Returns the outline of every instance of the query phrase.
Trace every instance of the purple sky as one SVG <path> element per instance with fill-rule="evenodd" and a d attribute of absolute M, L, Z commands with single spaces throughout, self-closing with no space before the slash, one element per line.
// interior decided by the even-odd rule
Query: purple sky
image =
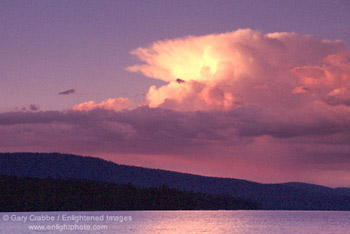
<path fill-rule="evenodd" d="M 81 102 L 93 100 L 99 102 L 111 97 L 126 97 L 140 101 L 140 95 L 145 94 L 152 83 L 160 86 L 161 82 L 128 72 L 124 68 L 135 63 L 135 58 L 128 53 L 135 48 L 148 45 L 155 41 L 193 35 L 201 35 L 231 31 L 241 28 L 251 28 L 265 32 L 296 32 L 302 34 L 312 34 L 320 38 L 339 39 L 350 45 L 349 23 L 350 17 L 348 13 L 350 8 L 348 1 L 205 1 L 17 1 L 0 1 L 0 31 L 1 35 L 0 72 L 1 85 L 0 90 L 1 100 L 0 111 L 6 111 L 32 104 L 39 105 L 42 110 L 54 110 L 66 108 Z M 76 95 L 60 96 L 56 94 L 69 89 L 76 89 Z"/>
<path fill-rule="evenodd" d="M 99 156 L 115 162 L 217 176 L 241 178 L 264 182 L 301 181 L 336 186 L 350 186 L 350 120 L 347 116 L 350 111 L 349 79 L 350 1 L 207 1 L 0 1 L 0 151 L 54 151 Z M 285 34 L 268 34 L 276 32 L 289 32 Z M 185 82 L 174 82 L 178 78 Z"/>

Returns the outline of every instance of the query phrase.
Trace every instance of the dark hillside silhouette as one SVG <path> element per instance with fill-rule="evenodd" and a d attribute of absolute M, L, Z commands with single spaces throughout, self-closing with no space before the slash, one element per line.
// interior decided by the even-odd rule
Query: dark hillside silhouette
<path fill-rule="evenodd" d="M 24 178 L 0 175 L 0 212 L 39 211 L 82 211 L 105 210 L 216 210 L 259 209 L 258 204 L 238 198 L 234 198 L 230 196 L 214 195 L 199 193 L 194 193 L 184 192 L 164 186 L 157 188 L 141 188 L 130 185 L 119 185 L 111 183 L 100 182 L 84 180 L 62 179 L 56 179 L 48 178 L 44 179 L 32 178 Z"/>
<path fill-rule="evenodd" d="M 208 177 L 162 170 L 144 168 L 131 166 L 119 165 L 99 158 L 87 157 L 55 153 L 0 153 L 0 174 L 24 177 L 55 178 L 71 178 L 119 184 L 130 184 L 141 188 L 160 187 L 165 185 L 173 189 L 177 189 L 186 192 L 204 193 L 208 194 L 219 195 L 228 194 L 233 197 L 239 197 L 246 200 L 251 200 L 261 204 L 261 209 L 296 210 L 350 210 L 350 189 L 346 188 L 342 188 L 334 189 L 322 186 L 302 183 L 264 184 L 236 179 Z"/>

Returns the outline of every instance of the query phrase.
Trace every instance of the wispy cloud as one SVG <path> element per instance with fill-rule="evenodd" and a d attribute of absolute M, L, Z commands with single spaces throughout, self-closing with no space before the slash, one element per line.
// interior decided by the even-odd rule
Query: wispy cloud
<path fill-rule="evenodd" d="M 71 89 L 57 93 L 60 95 L 70 95 L 76 93 L 76 90 L 74 89 Z"/>

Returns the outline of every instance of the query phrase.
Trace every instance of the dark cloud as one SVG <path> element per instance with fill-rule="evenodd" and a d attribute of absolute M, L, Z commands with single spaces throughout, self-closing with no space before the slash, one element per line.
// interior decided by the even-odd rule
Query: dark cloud
<path fill-rule="evenodd" d="M 177 77 L 176 82 L 180 84 L 180 83 L 184 83 L 185 81 L 179 78 L 178 79 Z"/>
<path fill-rule="evenodd" d="M 38 111 L 40 108 L 38 105 L 32 104 L 29 106 L 29 109 L 32 111 Z"/>
<path fill-rule="evenodd" d="M 159 143 L 168 141 L 176 147 L 183 146 L 187 144 L 191 147 L 194 142 L 209 142 L 217 144 L 225 143 L 236 144 L 239 139 L 266 136 L 284 139 L 302 137 L 325 136 L 340 133 L 350 133 L 350 123 L 344 122 L 337 122 L 332 119 L 316 117 L 314 121 L 306 123 L 295 120 L 284 120 L 263 111 L 257 108 L 239 108 L 230 112 L 210 111 L 182 112 L 159 108 L 140 107 L 135 109 L 116 112 L 111 110 L 97 109 L 90 111 L 77 111 L 71 110 L 63 112 L 58 111 L 20 112 L 9 112 L 0 114 L 0 126 L 24 125 L 35 128 L 36 124 L 54 124 L 76 128 L 95 129 L 87 135 L 94 136 L 97 132 L 102 139 L 113 142 L 113 136 L 119 136 L 124 135 L 126 139 L 131 142 L 142 141 L 148 143 L 152 141 Z"/>
<path fill-rule="evenodd" d="M 55 122 L 59 123 L 78 124 L 89 124 L 93 123 L 98 125 L 104 122 L 116 122 L 129 125 L 140 134 L 151 136 L 163 132 L 169 135 L 184 138 L 197 138 L 199 134 L 203 138 L 214 140 L 226 140 L 234 134 L 243 137 L 253 137 L 265 135 L 269 135 L 278 138 L 283 138 L 314 135 L 325 135 L 347 131 L 350 129 L 350 123 L 337 123 L 327 119 L 318 118 L 314 122 L 307 124 L 296 121 L 282 121 L 269 115 L 261 110 L 253 108 L 240 108 L 231 112 L 210 111 L 182 112 L 159 108 L 140 107 L 135 109 L 131 110 L 117 112 L 103 109 L 97 109 L 90 111 L 75 111 L 71 110 L 63 112 L 58 111 L 20 112 L 8 112 L 0 114 L 0 125 L 29 124 L 34 124 L 39 123 L 43 124 Z"/>
<path fill-rule="evenodd" d="M 213 111 L 206 111 L 184 112 L 158 108 L 140 107 L 135 109 L 116 112 L 111 110 L 97 109 L 89 111 L 60 111 L 14 112 L 0 113 L 0 151 L 28 151 L 63 152 L 102 156 L 106 154 L 113 154 L 115 158 L 123 154 L 137 155 L 134 161 L 131 157 L 128 162 L 142 164 L 143 160 L 149 159 L 158 155 L 162 155 L 163 160 L 187 165 L 194 160 L 198 160 L 196 165 L 192 165 L 193 170 L 207 168 L 210 173 L 216 173 L 209 168 L 222 162 L 227 169 L 226 176 L 233 176 L 240 171 L 240 178 L 249 178 L 255 181 L 263 177 L 256 176 L 254 171 L 278 171 L 283 168 L 279 178 L 290 179 L 287 175 L 291 170 L 295 171 L 303 169 L 305 171 L 317 169 L 318 171 L 337 170 L 345 170 L 339 163 L 350 162 L 350 151 L 349 142 L 350 130 L 349 123 L 325 118 L 316 118 L 307 124 L 295 118 L 286 119 L 277 117 L 267 110 L 251 107 L 243 107 L 229 112 Z M 218 169 L 217 173 L 221 175 L 223 171 Z M 153 159 L 152 162 L 156 162 L 160 159 Z M 268 173 L 264 178 L 268 180 Z"/>
<path fill-rule="evenodd" d="M 74 89 L 71 89 L 57 93 L 60 95 L 70 95 L 75 93 L 77 91 Z"/>
<path fill-rule="evenodd" d="M 350 98 L 349 96 L 346 100 L 346 98 L 343 98 L 335 96 L 329 96 L 323 99 L 323 101 L 329 105 L 332 106 L 342 105 L 349 106 L 350 106 Z"/>

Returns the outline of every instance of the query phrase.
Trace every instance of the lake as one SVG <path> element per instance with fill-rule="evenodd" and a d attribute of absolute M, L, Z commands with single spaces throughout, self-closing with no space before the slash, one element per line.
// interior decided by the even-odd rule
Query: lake
<path fill-rule="evenodd" d="M 133 233 L 152 234 L 163 233 L 167 234 L 202 233 L 226 234 L 231 233 L 239 234 L 244 233 L 250 234 L 299 233 L 315 234 L 322 233 L 333 234 L 338 233 L 340 234 L 349 233 L 350 229 L 350 212 L 336 211 L 110 211 L 100 212 L 36 212 L 0 213 L 0 234 L 60 233 L 95 233 L 99 234 L 114 233 L 130 234 Z"/>

